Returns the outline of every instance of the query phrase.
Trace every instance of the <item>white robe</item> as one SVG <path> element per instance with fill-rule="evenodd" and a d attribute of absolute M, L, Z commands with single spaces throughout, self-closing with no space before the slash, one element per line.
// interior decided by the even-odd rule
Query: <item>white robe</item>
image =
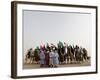
<path fill-rule="evenodd" d="M 54 52 L 52 50 L 49 54 L 50 60 L 50 64 L 54 65 L 53 64 L 53 62 Z"/>
<path fill-rule="evenodd" d="M 53 63 L 54 65 L 58 65 L 59 63 L 59 59 L 58 61 L 59 56 L 57 52 L 55 52 L 54 55 L 53 59 Z"/>

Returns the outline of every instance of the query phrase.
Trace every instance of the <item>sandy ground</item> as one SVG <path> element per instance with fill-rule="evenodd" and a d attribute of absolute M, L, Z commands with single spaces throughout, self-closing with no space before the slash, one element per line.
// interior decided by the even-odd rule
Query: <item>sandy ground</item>
<path fill-rule="evenodd" d="M 79 64 L 72 63 L 74 64 L 61 64 L 57 66 L 59 67 L 76 67 L 89 66 L 91 65 L 91 62 L 90 61 L 86 61 L 88 62 L 84 62 Z M 24 64 L 23 67 L 23 69 L 32 69 L 41 68 L 40 65 L 41 64 L 35 64 L 37 63 L 31 64 L 27 63 L 29 64 Z M 46 67 L 45 66 L 45 68 L 46 68 Z"/>

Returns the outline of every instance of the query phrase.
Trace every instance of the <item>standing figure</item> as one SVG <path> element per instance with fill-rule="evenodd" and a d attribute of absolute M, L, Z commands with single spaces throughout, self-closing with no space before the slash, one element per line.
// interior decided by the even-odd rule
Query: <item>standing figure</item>
<path fill-rule="evenodd" d="M 39 53 L 40 53 L 39 49 L 35 49 L 34 52 L 34 60 L 38 65 L 40 58 Z"/>
<path fill-rule="evenodd" d="M 54 50 L 53 62 L 54 66 L 54 67 L 58 67 L 59 62 L 58 57 L 59 59 L 59 56 L 56 50 Z"/>
<path fill-rule="evenodd" d="M 67 47 L 66 45 L 64 48 L 65 49 L 64 54 L 64 63 L 67 63 L 67 59 L 66 61 L 67 57 L 67 50 L 68 52 Z"/>
<path fill-rule="evenodd" d="M 44 67 L 45 63 L 45 55 L 43 51 L 44 50 L 41 50 L 39 56 L 40 54 L 40 67 Z"/>
<path fill-rule="evenodd" d="M 54 66 L 53 62 L 53 58 L 54 54 L 53 50 L 51 48 L 51 52 L 49 54 L 50 59 L 49 57 L 49 63 L 50 67 L 53 67 Z"/>
<path fill-rule="evenodd" d="M 49 51 L 46 51 L 45 56 L 45 63 L 46 67 L 49 67 Z"/>
<path fill-rule="evenodd" d="M 86 62 L 88 58 L 88 56 L 87 51 L 84 47 L 83 50 L 83 57 Z"/>
<path fill-rule="evenodd" d="M 28 58 L 29 60 L 30 65 L 32 63 L 33 63 L 34 54 L 32 48 L 30 48 L 27 53 L 26 56 L 25 60 L 27 63 Z"/>
<path fill-rule="evenodd" d="M 57 43 L 58 48 L 59 60 L 59 64 L 65 63 L 64 62 L 64 46 L 62 42 L 60 40 L 58 44 Z"/>

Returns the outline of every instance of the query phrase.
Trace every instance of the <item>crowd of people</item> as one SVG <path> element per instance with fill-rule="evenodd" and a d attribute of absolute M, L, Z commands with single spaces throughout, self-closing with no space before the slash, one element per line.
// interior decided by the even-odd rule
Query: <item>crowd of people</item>
<path fill-rule="evenodd" d="M 57 45 L 57 46 L 51 43 L 52 44 L 48 44 L 48 43 L 45 45 L 37 47 L 33 50 L 32 48 L 28 50 L 26 55 L 25 58 L 26 63 L 28 58 L 29 60 L 30 58 L 30 63 L 34 63 L 34 61 L 38 63 L 36 64 L 40 64 L 40 67 L 57 67 L 62 64 L 68 64 L 77 63 L 81 63 L 88 60 L 90 57 L 89 58 L 88 53 L 86 49 L 81 47 L 77 45 L 69 45 L 64 42 L 64 43 L 60 41 L 59 41 Z"/>

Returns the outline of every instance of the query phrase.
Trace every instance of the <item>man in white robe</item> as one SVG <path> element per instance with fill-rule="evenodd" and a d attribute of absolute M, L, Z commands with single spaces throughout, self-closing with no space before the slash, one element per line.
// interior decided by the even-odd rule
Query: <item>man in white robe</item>
<path fill-rule="evenodd" d="M 51 49 L 51 52 L 49 54 L 49 58 L 50 56 L 49 61 L 50 67 L 53 67 L 54 66 L 53 61 L 54 53 Z"/>

